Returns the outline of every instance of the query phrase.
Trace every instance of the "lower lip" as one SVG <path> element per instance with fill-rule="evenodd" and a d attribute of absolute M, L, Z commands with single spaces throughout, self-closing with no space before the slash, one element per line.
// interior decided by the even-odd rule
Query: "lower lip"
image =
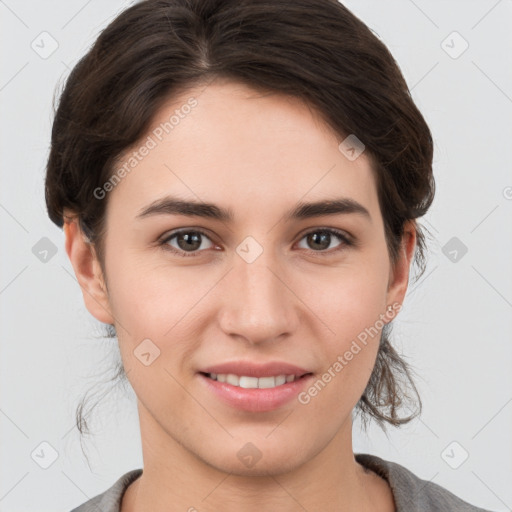
<path fill-rule="evenodd" d="M 257 388 L 248 389 L 231 385 L 225 382 L 221 382 L 212 379 L 203 374 L 199 373 L 199 376 L 209 389 L 225 402 L 235 408 L 251 412 L 261 412 L 270 411 L 278 408 L 290 401 L 308 384 L 313 377 L 312 374 L 305 376 L 291 382 L 280 385 L 273 388 L 265 388 L 261 389 Z"/>

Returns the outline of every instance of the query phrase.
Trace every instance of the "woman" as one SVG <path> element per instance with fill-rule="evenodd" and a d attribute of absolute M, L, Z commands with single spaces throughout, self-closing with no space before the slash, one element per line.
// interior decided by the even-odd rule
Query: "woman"
<path fill-rule="evenodd" d="M 403 304 L 413 261 L 424 270 L 425 237 L 416 219 L 426 214 L 434 198 L 432 134 L 412 100 L 401 72 L 386 47 L 358 18 L 336 1 L 145 0 L 123 11 L 102 33 L 68 78 L 54 121 L 46 181 L 46 198 L 50 219 L 66 231 L 66 248 L 91 315 L 112 328 L 118 340 L 124 373 L 137 395 L 144 466 L 121 476 L 109 490 L 79 506 L 75 511 L 129 512 L 182 510 L 195 511 L 325 510 L 340 511 L 481 511 L 438 485 L 420 479 L 404 467 L 369 454 L 352 453 L 352 414 L 398 426 L 418 416 L 422 404 L 411 417 L 399 417 L 398 408 L 409 396 L 397 385 L 400 375 L 410 379 L 409 368 L 389 344 L 389 327 Z"/>

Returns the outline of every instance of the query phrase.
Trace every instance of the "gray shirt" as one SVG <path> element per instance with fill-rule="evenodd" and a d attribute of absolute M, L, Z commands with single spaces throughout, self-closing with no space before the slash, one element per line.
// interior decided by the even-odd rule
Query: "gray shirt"
<path fill-rule="evenodd" d="M 402 465 L 368 454 L 354 454 L 357 462 L 377 473 L 388 481 L 393 494 L 396 506 L 396 512 L 492 512 L 472 505 L 435 483 L 421 479 Z M 110 488 L 74 509 L 70 512 L 119 512 L 122 496 L 127 487 L 142 474 L 143 469 L 134 469 L 121 476 Z"/>

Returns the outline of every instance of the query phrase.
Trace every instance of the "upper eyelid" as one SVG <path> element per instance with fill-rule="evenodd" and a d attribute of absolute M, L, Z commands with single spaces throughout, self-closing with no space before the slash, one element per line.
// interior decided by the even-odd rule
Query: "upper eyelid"
<path fill-rule="evenodd" d="M 210 236 L 207 231 L 201 228 L 177 228 L 176 230 L 172 230 L 165 233 L 161 236 L 158 240 L 162 242 L 170 240 L 173 237 L 182 233 L 194 232 L 199 233 L 207 237 L 212 241 Z"/>

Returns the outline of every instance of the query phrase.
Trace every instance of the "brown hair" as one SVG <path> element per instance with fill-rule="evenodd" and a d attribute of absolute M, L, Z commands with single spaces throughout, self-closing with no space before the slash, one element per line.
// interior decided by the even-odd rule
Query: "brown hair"
<path fill-rule="evenodd" d="M 363 143 L 373 165 L 390 260 L 396 263 L 405 222 L 425 215 L 434 199 L 435 184 L 432 171 L 433 143 L 429 127 L 413 101 L 399 67 L 386 47 L 364 23 L 336 0 L 144 0 L 128 8 L 103 30 L 92 47 L 73 69 L 65 84 L 54 119 L 45 186 L 46 203 L 50 219 L 62 228 L 64 207 L 70 210 L 78 217 L 80 227 L 94 246 L 101 265 L 104 270 L 105 207 L 107 201 L 97 198 L 93 191 L 111 179 L 118 158 L 148 131 L 152 120 L 164 102 L 187 89 L 220 77 L 232 79 L 256 89 L 299 97 L 319 113 L 331 129 L 342 138 L 354 133 Z M 422 405 L 407 364 L 389 343 L 390 323 L 384 327 L 376 362 L 367 386 L 356 407 L 356 412 L 362 413 L 365 428 L 368 414 L 385 430 L 384 421 L 397 426 L 419 416 Z M 399 378 L 407 380 L 416 394 L 417 412 L 401 419 L 396 412 L 409 397 Z M 421 227 L 414 220 L 417 242 L 414 260 L 422 275 L 425 269 L 425 237 Z M 87 429 L 82 403 L 77 410 L 77 424 L 81 433 Z M 116 330 L 108 324 L 106 333 L 113 338 Z M 126 377 L 121 365 L 115 376 Z"/>

